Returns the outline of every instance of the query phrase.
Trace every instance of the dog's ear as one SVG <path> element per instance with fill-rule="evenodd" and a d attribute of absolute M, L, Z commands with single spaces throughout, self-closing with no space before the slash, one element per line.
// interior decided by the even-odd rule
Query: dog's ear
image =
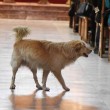
<path fill-rule="evenodd" d="M 76 52 L 80 51 L 81 47 L 82 47 L 82 43 L 80 42 L 78 42 L 75 46 L 75 50 Z"/>
<path fill-rule="evenodd" d="M 72 51 L 73 49 L 68 46 L 64 46 L 62 49 L 62 51 L 61 51 L 66 58 L 73 58 L 74 53 L 73 55 Z"/>
<path fill-rule="evenodd" d="M 65 57 L 70 58 L 74 58 L 76 54 L 74 53 L 80 51 L 81 47 L 82 47 L 82 43 L 78 41 L 79 42 L 74 41 L 76 42 L 70 42 L 66 44 L 62 47 L 62 52 Z"/>

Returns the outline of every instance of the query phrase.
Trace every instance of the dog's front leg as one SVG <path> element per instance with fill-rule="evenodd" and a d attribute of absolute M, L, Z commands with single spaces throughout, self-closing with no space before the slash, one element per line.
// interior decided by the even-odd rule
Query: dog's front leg
<path fill-rule="evenodd" d="M 35 68 L 32 69 L 31 67 L 32 74 L 33 72 L 33 77 L 36 84 L 36 87 L 41 90 L 42 88 L 42 87 L 39 83 L 37 77 L 36 73 L 37 75 L 37 69 Z"/>
<path fill-rule="evenodd" d="M 61 71 L 54 71 L 53 73 L 60 83 L 65 90 L 68 91 L 70 90 L 66 85 L 63 78 L 61 74 Z"/>
<path fill-rule="evenodd" d="M 48 70 L 43 70 L 43 75 L 42 79 L 43 89 L 45 91 L 49 91 L 50 89 L 46 87 L 47 78 L 50 71 Z"/>

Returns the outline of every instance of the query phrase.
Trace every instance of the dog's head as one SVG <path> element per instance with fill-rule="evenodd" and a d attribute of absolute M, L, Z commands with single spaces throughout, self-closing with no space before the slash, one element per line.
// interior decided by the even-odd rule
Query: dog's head
<path fill-rule="evenodd" d="M 88 46 L 83 42 L 80 41 L 76 42 L 75 46 L 75 50 L 78 54 L 80 56 L 88 57 L 88 56 L 92 51 L 89 46 Z"/>
<path fill-rule="evenodd" d="M 63 50 L 64 57 L 65 55 L 66 57 L 72 59 L 70 58 L 75 59 L 81 56 L 88 57 L 88 56 L 92 51 L 84 42 L 77 40 L 79 41 L 72 40 L 74 41 L 71 41 L 65 44 Z"/>

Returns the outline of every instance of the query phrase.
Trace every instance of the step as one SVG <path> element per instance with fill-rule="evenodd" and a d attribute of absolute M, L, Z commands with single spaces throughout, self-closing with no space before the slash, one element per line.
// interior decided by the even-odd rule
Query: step
<path fill-rule="evenodd" d="M 0 18 L 18 19 L 30 19 L 39 20 L 37 19 L 44 20 L 69 20 L 68 14 L 69 6 L 64 4 L 48 4 L 46 5 L 34 3 L 5 3 L 1 2 L 0 5 Z"/>

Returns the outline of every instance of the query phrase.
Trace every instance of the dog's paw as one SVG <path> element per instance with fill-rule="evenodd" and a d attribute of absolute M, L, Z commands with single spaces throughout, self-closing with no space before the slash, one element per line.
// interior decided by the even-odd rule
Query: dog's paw
<path fill-rule="evenodd" d="M 43 88 L 43 91 L 50 91 L 50 89 L 46 87 L 47 88 Z"/>
<path fill-rule="evenodd" d="M 15 89 L 16 86 L 15 85 L 11 85 L 10 88 L 11 89 Z"/>
<path fill-rule="evenodd" d="M 37 90 L 42 90 L 43 89 L 42 86 L 38 85 L 40 86 L 37 85 L 35 86 L 39 89 Z"/>
<path fill-rule="evenodd" d="M 70 91 L 70 89 L 66 87 L 65 89 L 64 87 L 65 91 Z"/>

